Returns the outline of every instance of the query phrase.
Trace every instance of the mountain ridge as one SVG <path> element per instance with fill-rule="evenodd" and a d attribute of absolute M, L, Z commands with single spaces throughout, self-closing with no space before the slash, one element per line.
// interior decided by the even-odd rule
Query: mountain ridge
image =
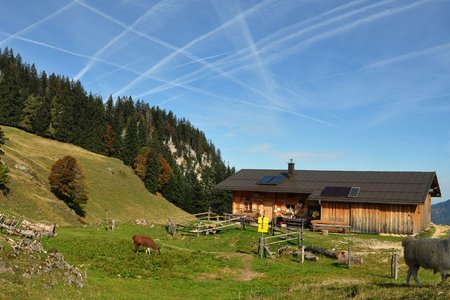
<path fill-rule="evenodd" d="M 433 205 L 432 204 L 431 211 L 432 209 L 431 216 L 431 220 L 434 224 L 449 225 L 450 225 L 450 199 L 447 200 Z"/>

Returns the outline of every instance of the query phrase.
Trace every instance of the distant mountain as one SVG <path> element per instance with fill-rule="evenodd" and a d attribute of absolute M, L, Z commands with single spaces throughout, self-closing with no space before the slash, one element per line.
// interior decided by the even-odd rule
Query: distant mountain
<path fill-rule="evenodd" d="M 446 201 L 432 205 L 432 210 L 431 219 L 434 224 L 441 224 L 450 225 L 450 199 Z"/>

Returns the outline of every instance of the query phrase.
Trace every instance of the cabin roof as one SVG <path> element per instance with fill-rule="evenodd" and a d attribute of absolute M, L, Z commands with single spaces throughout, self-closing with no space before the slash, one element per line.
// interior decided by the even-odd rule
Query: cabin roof
<path fill-rule="evenodd" d="M 287 170 L 273 170 L 243 169 L 216 185 L 216 188 L 224 190 L 282 193 L 300 193 L 309 195 L 309 199 L 338 202 L 384 203 L 399 204 L 419 204 L 424 202 L 428 193 L 434 197 L 440 197 L 441 194 L 436 172 L 403 172 L 381 171 L 329 171 L 307 170 L 295 170 L 292 176 L 288 178 Z M 275 180 L 276 184 L 267 184 L 268 180 L 266 176 L 285 176 L 285 180 Z M 345 191 L 354 187 L 359 189 L 353 189 L 349 196 Z"/>

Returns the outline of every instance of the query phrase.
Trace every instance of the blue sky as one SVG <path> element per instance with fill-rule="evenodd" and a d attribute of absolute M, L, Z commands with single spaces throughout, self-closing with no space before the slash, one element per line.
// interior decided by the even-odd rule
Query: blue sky
<path fill-rule="evenodd" d="M 289 159 L 294 159 L 297 169 L 348 170 L 437 171 L 443 197 L 433 199 L 434 203 L 450 198 L 450 0 L 329 1 L 281 0 L 246 1 L 192 0 L 133 1 L 89 0 L 66 1 L 60 0 L 0 0 L 0 48 L 10 47 L 21 54 L 24 61 L 35 64 L 38 69 L 65 75 L 80 80 L 87 90 L 104 97 L 126 95 L 173 112 L 179 117 L 188 119 L 205 133 L 221 151 L 224 160 L 237 168 L 286 168 Z"/>

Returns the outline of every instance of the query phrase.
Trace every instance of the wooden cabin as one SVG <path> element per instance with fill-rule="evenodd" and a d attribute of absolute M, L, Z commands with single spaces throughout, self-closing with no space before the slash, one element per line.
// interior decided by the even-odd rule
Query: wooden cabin
<path fill-rule="evenodd" d="M 348 224 L 351 232 L 370 233 L 416 234 L 430 226 L 431 218 L 431 197 L 440 197 L 441 194 L 436 172 L 397 172 L 375 171 L 331 171 L 295 170 L 295 164 L 290 162 L 287 170 L 269 170 L 243 169 L 218 184 L 216 188 L 233 192 L 233 213 L 259 215 L 263 214 L 271 219 L 281 216 L 286 217 L 296 217 L 328 224 Z"/>

